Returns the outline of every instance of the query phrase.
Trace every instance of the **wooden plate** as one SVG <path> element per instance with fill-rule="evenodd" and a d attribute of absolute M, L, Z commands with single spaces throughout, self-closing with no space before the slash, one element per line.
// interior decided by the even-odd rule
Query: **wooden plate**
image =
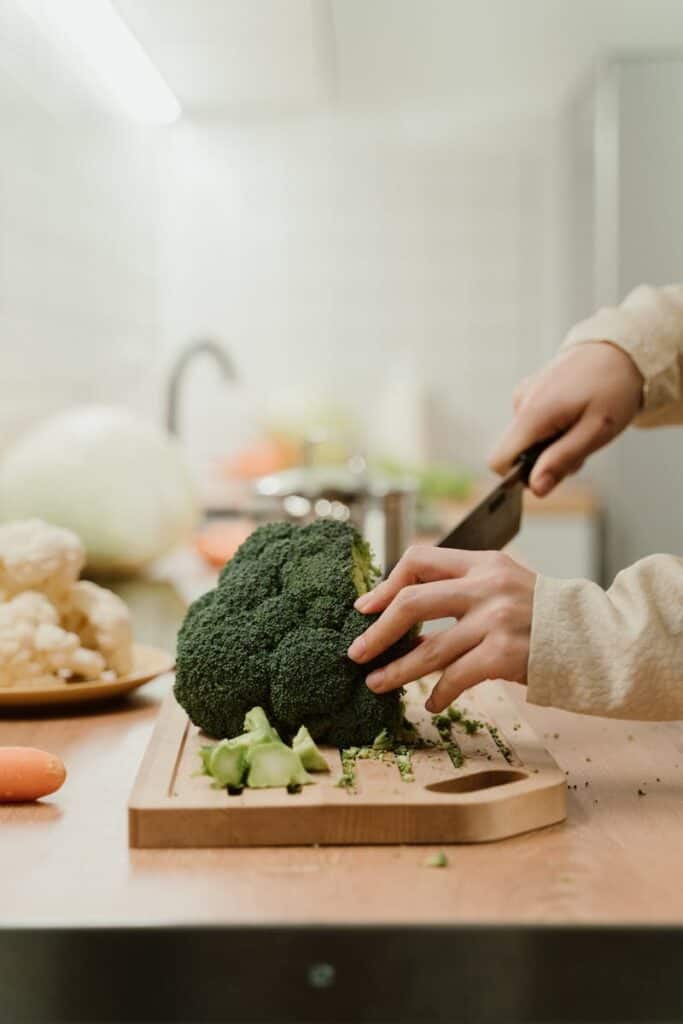
<path fill-rule="evenodd" d="M 174 658 L 167 652 L 152 646 L 135 644 L 133 650 L 133 671 L 128 675 L 112 681 L 94 681 L 47 687 L 22 687 L 0 688 L 0 708 L 54 705 L 72 703 L 83 703 L 110 699 L 139 687 L 156 677 L 171 670 L 174 664 Z"/>

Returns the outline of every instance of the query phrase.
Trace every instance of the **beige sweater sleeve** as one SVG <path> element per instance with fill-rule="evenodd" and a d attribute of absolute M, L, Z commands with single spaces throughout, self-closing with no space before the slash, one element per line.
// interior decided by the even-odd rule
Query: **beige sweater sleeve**
<path fill-rule="evenodd" d="M 645 382 L 643 411 L 636 421 L 637 426 L 656 426 L 683 422 L 683 285 L 672 285 L 660 288 L 642 285 L 632 291 L 619 307 L 607 307 L 600 310 L 593 316 L 575 325 L 566 337 L 562 347 L 567 348 L 586 342 L 609 341 L 621 348 L 629 354 L 642 374 Z"/>
<path fill-rule="evenodd" d="M 528 700 L 534 704 L 549 705 L 577 712 L 621 718 L 645 720 L 683 719 L 683 558 L 658 554 L 638 562 L 618 575 L 608 592 L 590 581 L 537 578 L 528 677 Z"/>
<path fill-rule="evenodd" d="M 656 554 L 619 573 L 608 592 L 587 580 L 562 580 L 539 577 L 536 585 L 528 678 L 528 701 L 583 713 L 630 719 L 654 720 L 683 719 L 683 558 Z M 643 285 L 632 292 L 620 307 L 602 309 L 593 317 L 572 328 L 563 347 L 594 341 L 608 341 L 627 351 L 645 378 L 643 410 L 636 422 L 640 427 L 683 423 L 683 286 L 674 285 L 658 289 Z"/>

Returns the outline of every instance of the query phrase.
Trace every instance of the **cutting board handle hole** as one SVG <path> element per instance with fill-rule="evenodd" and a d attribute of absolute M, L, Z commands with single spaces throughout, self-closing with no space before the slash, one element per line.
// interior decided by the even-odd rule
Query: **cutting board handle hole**
<path fill-rule="evenodd" d="M 528 774 L 524 771 L 505 769 L 486 770 L 431 784 L 425 788 L 433 792 L 458 794 L 478 791 L 528 779 Z"/>

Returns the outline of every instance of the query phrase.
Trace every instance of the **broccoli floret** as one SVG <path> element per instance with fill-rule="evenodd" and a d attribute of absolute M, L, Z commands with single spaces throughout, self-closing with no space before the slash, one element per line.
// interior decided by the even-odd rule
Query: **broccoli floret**
<path fill-rule="evenodd" d="M 244 720 L 244 727 L 245 733 L 252 733 L 257 732 L 271 734 L 274 740 L 280 739 L 273 729 L 263 708 L 259 706 L 255 706 L 246 713 Z"/>
<path fill-rule="evenodd" d="M 249 768 L 247 782 L 248 788 L 296 787 L 311 783 L 313 781 L 305 770 L 298 755 L 290 748 L 281 742 L 273 742 L 254 746 L 248 753 Z"/>
<path fill-rule="evenodd" d="M 299 757 L 305 770 L 315 772 L 329 772 L 330 769 L 326 759 L 316 745 L 307 728 L 303 725 L 298 731 L 292 742 L 292 748 Z"/>
<path fill-rule="evenodd" d="M 191 605 L 178 637 L 175 695 L 194 723 L 215 738 L 236 737 L 242 732 L 244 715 L 255 705 L 262 707 L 279 735 L 288 741 L 302 724 L 308 729 L 313 740 L 343 747 L 369 745 L 385 729 L 388 736 L 395 736 L 401 725 L 400 691 L 375 696 L 365 685 L 366 674 L 405 653 L 413 645 L 410 634 L 372 663 L 362 666 L 352 663 L 345 653 L 351 643 L 377 616 L 364 616 L 352 607 L 357 597 L 373 586 L 378 577 L 369 546 L 351 524 L 321 520 L 303 528 L 284 523 L 262 525 L 246 541 L 221 573 L 217 587 Z"/>

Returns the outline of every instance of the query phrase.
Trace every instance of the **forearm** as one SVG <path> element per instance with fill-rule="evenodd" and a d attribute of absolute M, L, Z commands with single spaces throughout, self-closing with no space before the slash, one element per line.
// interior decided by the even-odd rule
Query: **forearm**
<path fill-rule="evenodd" d="M 588 319 L 576 325 L 569 333 L 563 344 L 564 348 L 588 342 L 607 341 L 621 348 L 629 354 L 641 373 L 645 382 L 643 411 L 634 423 L 643 427 L 683 423 L 683 285 L 674 285 L 658 288 L 643 285 L 632 291 L 620 306 L 604 308 Z"/>
<path fill-rule="evenodd" d="M 536 585 L 528 676 L 528 698 L 531 703 L 552 706 L 582 713 L 637 720 L 683 720 L 683 559 L 667 555 L 657 555 L 644 559 L 618 575 L 608 592 L 586 580 L 561 580 L 539 577 Z"/>

